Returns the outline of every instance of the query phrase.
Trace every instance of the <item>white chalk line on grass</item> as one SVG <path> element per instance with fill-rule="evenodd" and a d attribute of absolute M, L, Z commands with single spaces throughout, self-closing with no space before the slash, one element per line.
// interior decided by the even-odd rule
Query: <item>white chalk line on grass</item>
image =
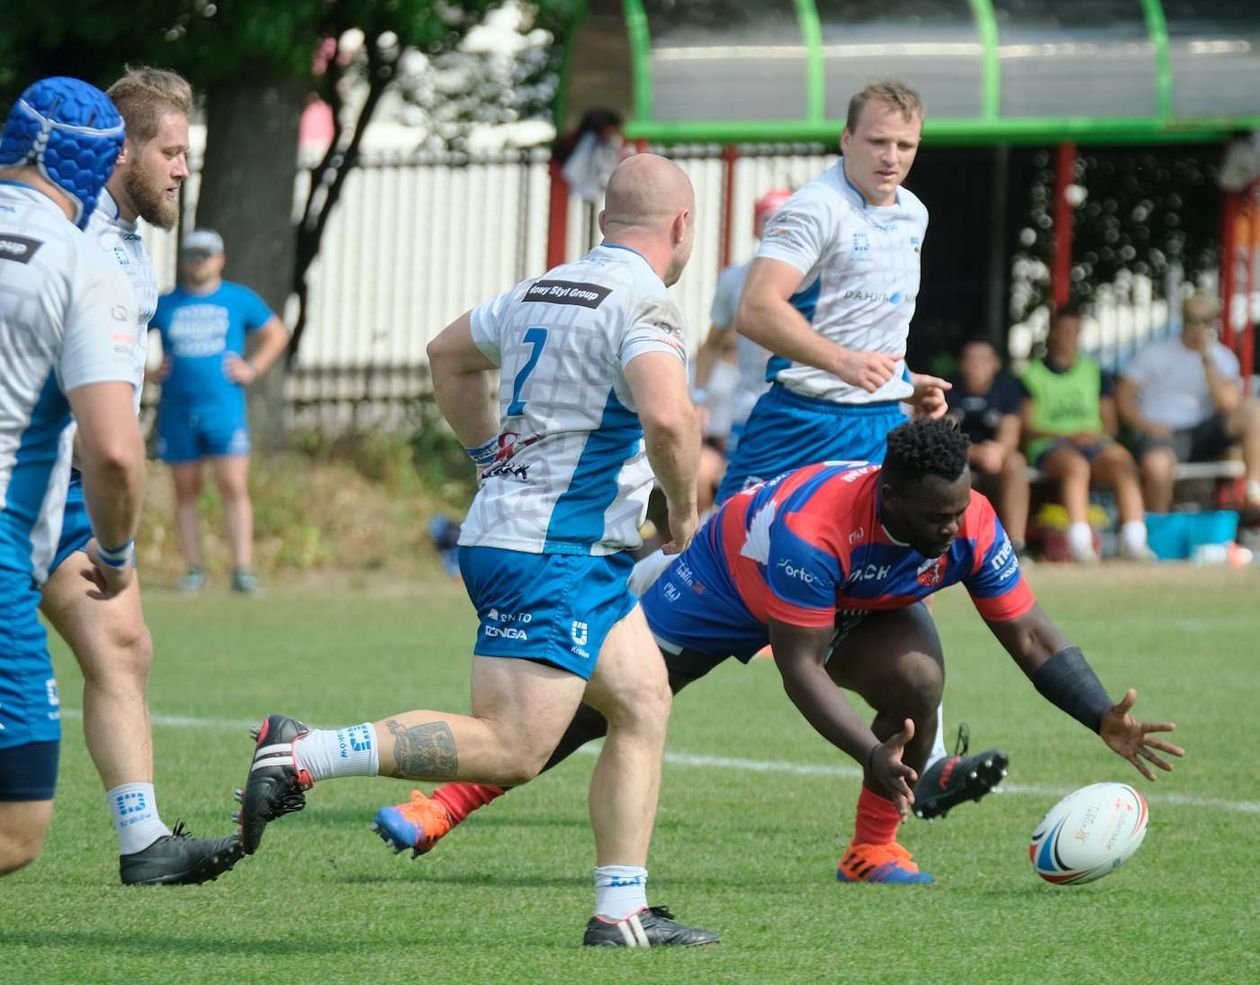
<path fill-rule="evenodd" d="M 758 760 L 667 751 L 664 762 L 674 766 L 695 767 L 745 772 L 845 778 L 858 778 L 862 772 L 855 767 L 831 764 L 814 764 L 772 760 Z M 1149 803 L 1208 808 L 1247 814 L 1260 814 L 1260 802 L 1205 798 L 1179 794 L 1151 792 L 1145 784 L 1141 790 Z M 150 719 L 154 726 L 178 728 L 199 728 L 247 732 L 259 723 L 259 719 L 225 719 L 153 714 Z M 1004 783 L 994 793 L 1003 795 L 1049 797 L 1061 798 L 1072 792 L 1073 788 L 1052 785 L 1013 783 Z M 62 708 L 63 717 L 81 719 L 82 710 Z M 598 755 L 599 747 L 593 744 L 582 748 L 578 752 L 590 755 Z"/>

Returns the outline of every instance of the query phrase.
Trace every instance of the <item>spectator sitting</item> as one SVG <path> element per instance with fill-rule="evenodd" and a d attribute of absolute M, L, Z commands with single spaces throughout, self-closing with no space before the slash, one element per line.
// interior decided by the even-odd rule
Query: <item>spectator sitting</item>
<path fill-rule="evenodd" d="M 949 408 L 947 413 L 970 439 L 969 457 L 973 486 L 996 500 L 998 514 L 1017 553 L 1024 556 L 1029 504 L 1029 484 L 1026 461 L 1019 449 L 1021 428 L 1020 409 L 1026 392 L 1019 382 L 1003 371 L 998 350 L 989 339 L 977 338 L 965 342 L 959 355 L 959 371 L 952 390 L 945 392 Z"/>
<path fill-rule="evenodd" d="M 1260 401 L 1244 397 L 1239 361 L 1232 351 L 1216 339 L 1220 303 L 1213 295 L 1195 294 L 1184 301 L 1181 336 L 1152 342 L 1139 351 L 1123 372 L 1116 388 L 1116 402 L 1122 420 L 1137 433 L 1136 449 L 1148 510 L 1158 513 L 1168 512 L 1172 505 L 1175 470 L 1178 461 L 1205 461 L 1218 458 L 1236 443 L 1241 443 L 1246 472 L 1246 505 L 1260 507 Z"/>
<path fill-rule="evenodd" d="M 1154 557 L 1147 544 L 1143 502 L 1136 464 L 1127 449 L 1113 439 L 1118 427 L 1111 383 L 1096 362 L 1077 353 L 1082 321 L 1080 310 L 1069 305 L 1055 314 L 1046 339 L 1044 359 L 1032 363 L 1021 378 L 1029 395 L 1022 404 L 1022 423 L 1028 459 L 1058 484 L 1060 498 L 1069 518 L 1067 537 L 1069 555 L 1078 562 L 1091 563 L 1099 559 L 1087 519 L 1091 481 L 1114 491 L 1120 522 L 1120 554 L 1126 558 L 1146 560 Z"/>

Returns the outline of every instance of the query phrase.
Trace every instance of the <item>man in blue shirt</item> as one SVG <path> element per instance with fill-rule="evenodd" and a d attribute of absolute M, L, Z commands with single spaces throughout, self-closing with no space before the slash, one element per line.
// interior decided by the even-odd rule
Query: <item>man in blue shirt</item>
<path fill-rule="evenodd" d="M 193 232 L 183 239 L 179 288 L 160 298 L 150 329 L 160 331 L 164 356 L 161 369 L 154 377 L 162 386 L 159 406 L 157 456 L 171 466 L 176 496 L 176 522 L 188 568 L 179 586 L 186 591 L 198 591 L 205 582 L 200 549 L 198 503 L 202 487 L 203 460 L 209 458 L 223 505 L 234 565 L 233 589 L 250 595 L 258 591 L 258 582 L 251 569 L 253 517 L 247 482 L 250 445 L 244 388 L 262 376 L 288 345 L 289 331 L 253 290 L 221 278 L 225 262 L 224 243 L 219 233 L 207 229 Z M 246 357 L 248 335 L 255 336 L 252 354 Z"/>

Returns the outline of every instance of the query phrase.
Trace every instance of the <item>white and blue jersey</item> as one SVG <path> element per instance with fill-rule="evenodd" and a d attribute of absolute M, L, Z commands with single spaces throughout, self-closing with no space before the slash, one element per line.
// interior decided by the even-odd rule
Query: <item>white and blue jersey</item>
<path fill-rule="evenodd" d="M 716 496 L 720 503 L 751 485 L 817 462 L 840 460 L 883 461 L 887 432 L 905 420 L 900 403 L 912 396 L 914 389 L 904 355 L 920 282 L 920 253 L 927 226 L 927 210 L 914 194 L 900 187 L 893 206 L 869 206 L 860 191 L 846 179 L 842 160 L 796 192 L 766 225 L 757 256 L 782 261 L 800 270 L 804 280 L 790 301 L 816 332 L 846 349 L 895 355 L 899 360 L 892 378 L 872 393 L 827 372 L 774 354 L 767 365 L 767 378 L 774 383 L 754 407 Z"/>
<path fill-rule="evenodd" d="M 589 680 L 609 630 L 636 605 L 627 585 L 633 562 L 627 551 L 637 546 L 653 478 L 643 447 L 643 433 L 624 370 L 645 353 L 665 352 L 686 363 L 682 317 L 661 280 L 641 255 L 624 247 L 602 245 L 581 259 L 523 283 L 472 311 L 471 324 L 475 345 L 501 369 L 498 453 L 460 531 L 460 565 L 468 593 L 479 614 L 476 654 L 543 661 Z"/>
<path fill-rule="evenodd" d="M 58 740 L 60 732 L 57 694 L 43 629 L 38 620 L 39 586 L 46 578 L 59 534 L 69 474 L 73 431 L 67 393 L 88 384 L 134 381 L 135 305 L 125 278 L 47 196 L 24 184 L 0 181 L 0 617 L 0 748 Z M 0 798 L 12 799 L 3 789 Z"/>
<path fill-rule="evenodd" d="M 136 307 L 135 386 L 135 405 L 138 413 L 141 399 L 147 350 L 147 327 L 157 308 L 158 294 L 153 264 L 139 230 L 139 222 L 125 220 L 120 216 L 117 204 L 106 188 L 101 190 L 97 205 L 85 231 L 88 238 L 111 258 L 123 272 L 131 286 Z M 60 540 L 50 570 L 55 570 L 71 555 L 85 548 L 93 533 L 83 494 L 81 475 L 73 468 L 67 495 Z"/>
<path fill-rule="evenodd" d="M 638 547 L 653 477 L 646 455 L 636 408 L 624 372 L 630 361 L 647 352 L 666 352 L 686 363 L 682 315 L 659 276 L 636 251 L 603 244 L 579 260 L 556 268 L 476 308 L 471 315 L 473 339 L 482 352 L 501 369 L 499 452 L 461 528 L 460 545 L 537 553 L 607 555 Z"/>
<path fill-rule="evenodd" d="M 768 388 L 767 365 L 771 356 L 770 352 L 744 335 L 737 338 L 737 383 L 731 399 L 731 420 L 734 431 L 740 431 L 760 396 Z M 711 327 L 716 330 L 726 332 L 733 329 L 741 294 L 752 260 L 725 267 L 719 274 L 710 313 Z"/>
<path fill-rule="evenodd" d="M 136 316 L 131 291 L 120 271 L 73 226 L 50 199 L 26 185 L 0 181 L 0 364 L 3 382 L 0 403 L 0 567 L 44 581 L 59 532 L 73 436 L 66 392 L 96 382 L 135 382 Z"/>
<path fill-rule="evenodd" d="M 138 412 L 148 351 L 147 331 L 158 305 L 158 292 L 154 267 L 139 229 L 139 222 L 125 220 L 120 216 L 117 204 L 106 188 L 101 190 L 97 206 L 86 229 L 86 236 L 111 257 L 127 278 L 132 290 L 136 312 L 136 337 L 134 375 L 136 390 L 135 402 Z"/>
<path fill-rule="evenodd" d="M 767 369 L 768 378 L 798 395 L 849 404 L 904 400 L 914 392 L 903 359 L 920 284 L 920 254 L 928 222 L 927 209 L 913 193 L 899 187 L 894 205 L 883 207 L 867 205 L 861 192 L 845 178 L 843 157 L 835 165 L 797 191 L 768 222 L 756 256 L 785 262 L 800 271 L 804 278 L 791 303 L 819 335 L 850 350 L 884 353 L 902 358 L 893 377 L 882 388 L 870 393 L 822 370 L 774 355 Z"/>

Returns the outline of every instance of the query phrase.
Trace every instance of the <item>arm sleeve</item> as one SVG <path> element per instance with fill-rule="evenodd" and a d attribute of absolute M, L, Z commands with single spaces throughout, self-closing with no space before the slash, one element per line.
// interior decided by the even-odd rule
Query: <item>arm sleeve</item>
<path fill-rule="evenodd" d="M 505 307 L 512 297 L 511 291 L 484 302 L 472 310 L 470 317 L 471 336 L 478 349 L 492 362 L 498 367 L 502 363 L 500 328 Z"/>
<path fill-rule="evenodd" d="M 840 224 L 826 203 L 815 198 L 797 194 L 767 223 L 756 257 L 775 259 L 789 264 L 807 276 L 829 250 Z"/>
<path fill-rule="evenodd" d="M 673 354 L 686 366 L 687 354 L 684 338 L 683 320 L 681 312 L 672 300 L 663 296 L 646 296 L 637 300 L 632 310 L 619 346 L 620 363 L 623 369 L 637 356 L 650 352 L 665 352 Z"/>
<path fill-rule="evenodd" d="M 154 314 L 151 319 L 149 325 L 149 330 L 156 330 L 160 331 L 165 329 L 169 321 L 170 302 L 171 294 L 161 296 L 158 300 Z"/>
<path fill-rule="evenodd" d="M 1138 351 L 1135 355 L 1124 367 L 1120 372 L 1121 377 L 1134 383 L 1140 388 L 1150 384 L 1153 367 L 1153 358 L 1154 350 L 1148 346 Z"/>
<path fill-rule="evenodd" d="M 95 383 L 116 382 L 136 383 L 137 318 L 133 291 L 121 270 L 102 260 L 80 282 L 67 312 L 62 350 L 58 370 L 63 392 L 67 393 L 79 387 Z"/>
<path fill-rule="evenodd" d="M 1241 370 L 1238 358 L 1234 352 L 1221 343 L 1213 347 L 1213 358 L 1219 372 L 1227 378 L 1237 381 L 1241 379 Z"/>
<path fill-rule="evenodd" d="M 767 616 L 788 624 L 810 628 L 824 628 L 834 625 L 837 589 L 844 576 L 840 559 L 820 542 L 814 519 L 806 514 L 790 514 L 775 520 L 771 532 L 769 552 L 766 565 L 766 582 L 769 589 L 766 604 Z"/>
<path fill-rule="evenodd" d="M 991 505 L 974 494 L 966 522 L 976 532 L 967 538 L 975 544 L 975 557 L 970 571 L 962 580 L 980 614 L 988 621 L 1009 621 L 1024 615 L 1035 605 L 1035 596 L 1022 574 L 1016 554 Z"/>
<path fill-rule="evenodd" d="M 1022 383 L 1010 376 L 1003 373 L 998 376 L 999 384 L 995 389 L 995 403 L 998 409 L 1002 414 L 1019 415 L 1021 402 L 1027 396 L 1027 392 Z"/>
<path fill-rule="evenodd" d="M 241 287 L 241 306 L 244 327 L 247 332 L 256 331 L 268 323 L 275 316 L 273 312 L 258 294 L 248 288 Z"/>

